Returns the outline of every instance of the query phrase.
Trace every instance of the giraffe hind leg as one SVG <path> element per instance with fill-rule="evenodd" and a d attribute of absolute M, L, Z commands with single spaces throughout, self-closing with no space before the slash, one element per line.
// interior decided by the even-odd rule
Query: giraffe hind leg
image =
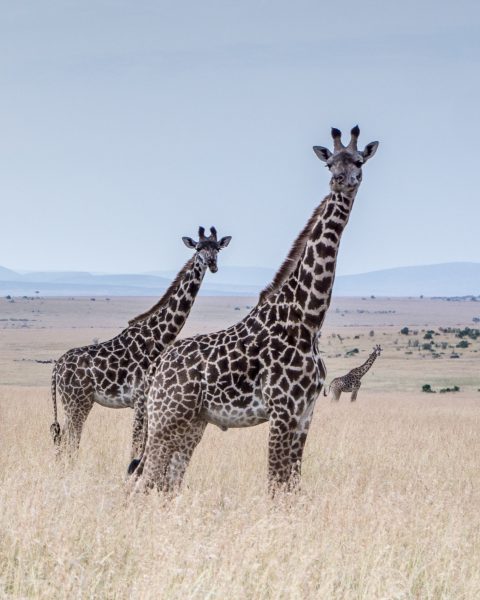
<path fill-rule="evenodd" d="M 193 453 L 196 447 L 200 442 L 206 427 L 207 423 L 203 421 L 196 421 L 190 424 L 189 430 L 184 435 L 181 440 L 177 445 L 171 456 L 168 470 L 166 475 L 167 477 L 166 485 L 167 491 L 174 492 L 179 490 L 182 483 L 187 468 Z"/>
<path fill-rule="evenodd" d="M 77 396 L 72 395 L 66 398 L 64 402 L 65 421 L 61 436 L 61 442 L 57 449 L 57 456 L 65 453 L 72 456 L 78 451 L 83 428 L 86 420 L 93 406 L 93 397 L 91 393 L 85 393 Z"/>
<path fill-rule="evenodd" d="M 332 393 L 332 402 L 338 402 L 342 393 L 340 389 L 336 388 L 333 388 Z"/>

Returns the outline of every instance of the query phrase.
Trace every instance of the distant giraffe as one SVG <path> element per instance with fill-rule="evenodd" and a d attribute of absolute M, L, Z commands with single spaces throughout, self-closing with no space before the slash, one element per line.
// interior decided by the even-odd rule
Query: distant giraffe
<path fill-rule="evenodd" d="M 231 236 L 224 237 L 218 241 L 215 228 L 211 228 L 211 235 L 206 237 L 204 228 L 200 226 L 198 243 L 189 237 L 182 237 L 184 245 L 195 250 L 195 254 L 184 266 L 161 298 L 151 309 L 129 321 L 129 326 L 111 340 L 69 350 L 57 360 L 52 373 L 52 396 L 55 420 L 50 429 L 59 455 L 64 448 L 71 452 L 78 448 L 84 423 L 94 403 L 110 408 L 134 408 L 134 418 L 132 440 L 132 456 L 137 456 L 141 448 L 146 392 L 146 372 L 152 361 L 171 343 L 175 340 L 185 323 L 198 292 L 207 268 L 214 273 L 218 270 L 217 263 L 218 252 L 229 244 Z M 60 392 L 65 414 L 65 421 L 62 433 L 57 418 L 56 388 Z"/>
<path fill-rule="evenodd" d="M 343 376 L 333 379 L 330 384 L 328 392 L 323 389 L 324 396 L 327 396 L 330 391 L 332 392 L 332 401 L 339 401 L 342 392 L 351 392 L 351 400 L 352 402 L 356 400 L 358 392 L 361 386 L 361 379 L 369 370 L 382 351 L 381 347 L 377 344 L 366 361 L 360 366 L 353 369 Z"/>
<path fill-rule="evenodd" d="M 152 365 L 149 374 L 145 444 L 140 459 L 133 460 L 129 467 L 131 492 L 143 491 L 153 486 L 166 492 L 178 489 L 195 448 L 200 441 L 208 422 L 225 430 L 232 427 L 248 427 L 269 421 L 268 477 L 271 493 L 278 488 L 294 489 L 299 481 L 302 455 L 316 399 L 324 384 L 325 367 L 315 346 L 330 303 L 341 236 L 349 218 L 362 177 L 362 167 L 375 153 L 379 142 L 369 143 L 362 152 L 357 149 L 358 127 L 353 127 L 349 146 L 342 145 L 340 131 L 333 128 L 334 152 L 322 147 L 313 147 L 317 157 L 326 163 L 331 173 L 330 192 L 314 211 L 273 281 L 261 294 L 258 304 L 239 323 L 218 332 L 194 336 L 171 344 Z"/>

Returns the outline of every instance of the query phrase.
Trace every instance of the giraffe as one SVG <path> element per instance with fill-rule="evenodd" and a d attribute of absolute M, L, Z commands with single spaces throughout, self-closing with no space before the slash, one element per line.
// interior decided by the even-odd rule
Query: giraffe
<path fill-rule="evenodd" d="M 302 455 L 316 399 L 324 384 L 326 369 L 317 349 L 316 344 L 330 301 L 341 234 L 346 226 L 362 176 L 362 167 L 376 152 L 378 142 L 369 143 L 362 152 L 356 148 L 360 130 L 357 126 L 352 129 L 348 147 L 342 144 L 340 130 L 333 128 L 334 152 L 319 146 L 313 148 L 318 158 L 325 162 L 331 173 L 330 192 L 314 211 L 270 285 L 261 293 L 258 303 L 244 319 L 229 328 L 214 333 L 197 335 L 172 344 L 150 368 L 150 386 L 147 401 L 146 433 L 141 456 L 130 464 L 129 471 L 132 475 L 128 485 L 131 495 L 155 486 L 166 493 L 178 490 L 193 452 L 201 439 L 207 424 L 213 424 L 224 430 L 233 427 L 247 427 L 269 422 L 268 457 L 268 486 L 272 495 L 279 489 L 294 490 L 299 483 Z"/>
<path fill-rule="evenodd" d="M 204 228 L 200 226 L 198 242 L 187 236 L 181 239 L 187 247 L 195 250 L 193 257 L 188 260 L 159 301 L 147 311 L 130 320 L 127 328 L 114 338 L 104 342 L 69 350 L 57 360 L 53 369 L 51 387 L 54 415 L 54 422 L 50 428 L 58 455 L 66 448 L 70 454 L 78 449 L 83 426 L 94 403 L 110 408 L 134 408 L 132 440 L 132 457 L 138 455 L 141 448 L 146 391 L 146 373 L 150 364 L 168 344 L 173 342 L 183 327 L 191 309 L 207 269 L 214 273 L 218 270 L 217 263 L 218 252 L 230 243 L 231 235 L 217 240 L 217 232 L 213 226 L 210 230 L 210 235 L 206 237 Z M 56 388 L 61 395 L 65 416 L 65 421 L 62 433 L 57 418 Z"/>
<path fill-rule="evenodd" d="M 380 345 L 376 345 L 366 361 L 361 365 L 349 371 L 346 375 L 333 379 L 330 384 L 328 392 L 323 389 L 324 396 L 327 396 L 330 391 L 332 391 L 332 401 L 339 401 L 342 392 L 351 392 L 351 402 L 355 402 L 359 390 L 361 386 L 361 379 L 369 370 L 377 358 L 381 353 L 382 349 Z"/>

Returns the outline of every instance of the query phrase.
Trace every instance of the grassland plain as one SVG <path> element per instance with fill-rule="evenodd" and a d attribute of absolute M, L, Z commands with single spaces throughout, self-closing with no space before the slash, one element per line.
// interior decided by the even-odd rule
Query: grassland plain
<path fill-rule="evenodd" d="M 128 503 L 124 491 L 124 475 L 128 458 L 132 411 L 115 411 L 95 406 L 87 422 L 78 460 L 72 465 L 55 464 L 48 428 L 52 418 L 49 383 L 51 365 L 37 362 L 54 358 L 69 347 L 112 336 L 151 299 L 102 299 L 1 300 L 0 345 L 0 598 L 331 598 L 335 599 L 480 598 L 480 360 L 480 339 L 462 338 L 444 328 L 478 327 L 471 320 L 480 315 L 476 303 L 407 299 L 337 299 L 332 306 L 321 341 L 331 379 L 363 361 L 375 343 L 383 345 L 385 351 L 366 377 L 356 404 L 343 397 L 337 405 L 320 396 L 306 448 L 301 492 L 272 502 L 265 493 L 267 426 L 224 432 L 210 426 L 195 453 L 181 494 L 170 502 L 155 493 Z M 183 335 L 215 329 L 237 321 L 254 301 L 243 298 L 200 298 Z M 459 393 L 439 393 L 440 388 L 459 385 Z M 433 395 L 420 392 L 425 382 L 438 392 Z M 468 339 L 468 347 L 456 347 L 461 339 Z M 406 325 L 410 330 L 408 336 L 399 332 Z"/>

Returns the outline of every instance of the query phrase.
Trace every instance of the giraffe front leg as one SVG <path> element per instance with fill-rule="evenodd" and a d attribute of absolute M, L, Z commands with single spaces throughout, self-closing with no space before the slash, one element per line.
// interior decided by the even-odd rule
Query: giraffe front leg
<path fill-rule="evenodd" d="M 146 398 L 143 389 L 135 392 L 133 400 L 133 406 L 134 412 L 132 436 L 132 443 L 130 461 L 138 459 L 141 455 L 144 444 L 144 435 L 146 435 L 146 427 L 144 427 L 146 419 Z"/>
<path fill-rule="evenodd" d="M 293 436 L 291 451 L 291 463 L 292 467 L 291 476 L 291 483 L 294 489 L 298 488 L 300 482 L 303 453 L 310 425 L 313 417 L 313 413 L 315 405 L 315 399 L 309 405 L 303 416 L 300 419 L 298 423 L 297 428 Z"/>
<path fill-rule="evenodd" d="M 270 494 L 273 496 L 279 491 L 289 491 L 293 489 L 298 482 L 296 481 L 293 466 L 293 457 L 295 454 L 293 451 L 293 445 L 298 426 L 298 420 L 285 412 L 281 412 L 276 414 L 270 418 L 269 429 L 268 452 L 268 486 Z M 301 446 L 301 441 L 299 437 L 300 446 Z"/>
<path fill-rule="evenodd" d="M 357 387 L 352 390 L 350 401 L 351 399 L 351 403 L 352 402 L 356 401 L 358 392 L 360 388 L 360 385 Z"/>

